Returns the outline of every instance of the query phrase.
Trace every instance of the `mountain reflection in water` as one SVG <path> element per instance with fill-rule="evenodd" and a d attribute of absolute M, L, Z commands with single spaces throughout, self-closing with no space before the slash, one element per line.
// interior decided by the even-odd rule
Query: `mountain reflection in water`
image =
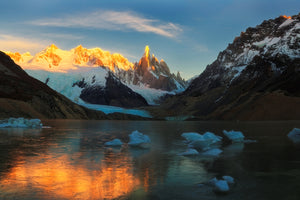
<path fill-rule="evenodd" d="M 24 163 L 13 167 L 9 173 L 2 179 L 1 184 L 9 190 L 21 191 L 22 189 L 30 187 L 43 190 L 47 193 L 51 193 L 59 198 L 70 198 L 75 197 L 81 199 L 113 199 L 129 193 L 141 184 L 141 181 L 134 175 L 130 157 L 123 153 L 116 154 L 111 152 L 105 158 L 101 164 L 90 161 L 83 164 L 79 163 L 75 165 L 71 164 L 73 159 L 65 155 L 57 157 L 53 155 L 42 155 L 28 160 Z M 87 169 L 87 166 L 94 169 Z M 147 184 L 147 179 L 143 181 Z"/>
<path fill-rule="evenodd" d="M 35 141 L 34 137 L 30 136 L 30 141 L 27 141 L 26 136 L 18 134 L 7 133 L 10 139 L 9 143 L 14 143 L 16 138 L 22 137 L 21 144 L 22 148 L 17 151 L 19 155 L 15 154 L 11 164 L 12 167 L 3 174 L 0 181 L 2 197 L 14 198 L 9 196 L 10 194 L 17 193 L 37 191 L 44 198 L 48 194 L 50 198 L 63 199 L 115 199 L 129 194 L 134 190 L 143 187 L 146 192 L 149 186 L 149 173 L 148 169 L 141 170 L 140 175 L 133 170 L 133 159 L 130 155 L 128 148 L 118 149 L 102 149 L 102 153 L 91 149 L 82 151 L 78 151 L 86 137 L 71 137 L 63 138 L 63 143 L 67 144 L 62 148 L 59 141 L 54 141 L 46 142 L 42 145 Z M 41 151 L 36 151 L 37 147 L 41 147 Z M 4 196 L 6 192 L 8 196 Z M 29 152 L 35 152 L 34 154 Z"/>

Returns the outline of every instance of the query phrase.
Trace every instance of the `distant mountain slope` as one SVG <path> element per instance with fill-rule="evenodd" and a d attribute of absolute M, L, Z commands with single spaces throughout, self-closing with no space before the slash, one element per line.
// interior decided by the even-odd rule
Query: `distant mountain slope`
<path fill-rule="evenodd" d="M 81 45 L 69 51 L 62 50 L 54 45 L 50 46 L 33 56 L 28 53 L 23 54 L 6 52 L 13 59 L 24 69 L 31 75 L 45 83 L 57 91 L 63 94 L 72 100 L 80 99 L 92 103 L 99 103 L 107 105 L 115 105 L 127 107 L 131 107 L 146 106 L 148 101 L 149 104 L 154 104 L 159 97 L 168 94 L 173 94 L 183 91 L 186 87 L 186 83 L 181 77 L 179 73 L 175 75 L 171 73 L 169 68 L 163 60 L 160 63 L 154 55 L 150 56 L 150 51 L 147 45 L 144 54 L 139 63 L 131 63 L 126 58 L 119 54 L 111 54 L 107 51 L 104 51 L 99 48 L 89 49 L 83 48 Z M 123 91 L 106 83 L 112 83 L 105 80 L 109 77 L 113 77 L 122 87 Z M 53 78 L 57 80 L 56 76 L 60 77 L 63 76 L 70 82 L 64 81 L 59 84 L 51 84 Z M 105 101 L 94 98 L 105 95 Z M 67 95 L 71 92 L 80 92 L 77 94 Z M 79 84 L 77 83 L 81 83 L 80 89 L 76 88 Z M 109 93 L 108 89 L 115 89 Z M 98 91 L 97 94 L 88 93 Z M 114 92 L 113 99 L 110 99 L 112 94 Z M 90 98 L 80 98 L 88 96 Z M 144 97 L 147 101 L 145 103 Z"/>
<path fill-rule="evenodd" d="M 106 115 L 103 112 L 87 109 L 74 103 L 65 97 L 38 80 L 31 77 L 17 65 L 14 62 L 11 58 L 4 53 L 0 51 L 0 118 L 17 117 L 39 118 L 43 119 L 48 118 L 57 118 L 80 119 L 142 119 L 140 117 L 118 113 Z"/>
<path fill-rule="evenodd" d="M 300 119 L 300 14 L 291 17 L 281 16 L 275 19 L 267 20 L 261 24 L 253 28 L 249 28 L 238 37 L 222 52 L 218 56 L 217 60 L 207 67 L 203 73 L 192 81 L 190 85 L 184 93 L 173 98 L 169 98 L 160 109 L 166 109 L 164 113 L 156 110 L 157 114 L 162 116 L 169 115 L 177 115 L 192 116 L 197 119 L 238 119 L 247 120 Z"/>

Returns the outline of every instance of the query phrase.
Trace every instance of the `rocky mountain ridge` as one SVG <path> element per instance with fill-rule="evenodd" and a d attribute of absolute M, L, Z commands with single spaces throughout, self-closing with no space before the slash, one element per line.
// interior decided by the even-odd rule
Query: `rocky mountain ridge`
<path fill-rule="evenodd" d="M 249 28 L 233 41 L 225 50 L 221 52 L 213 63 L 207 66 L 203 73 L 193 80 L 187 89 L 181 94 L 173 98 L 169 98 L 160 109 L 166 110 L 164 114 L 157 111 L 160 115 L 186 116 L 190 118 L 199 119 L 229 119 L 256 120 L 289 119 L 300 119 L 299 109 L 300 111 L 300 14 L 291 17 L 281 16 L 275 19 L 266 20 L 261 24 L 253 28 Z"/>
<path fill-rule="evenodd" d="M 149 104 L 155 104 L 160 97 L 166 94 L 174 94 L 185 89 L 187 84 L 185 80 L 181 78 L 180 73 L 175 74 L 171 73 L 167 64 L 162 60 L 159 62 L 155 56 L 150 57 L 150 48 L 146 46 L 144 54 L 138 63 L 131 63 L 126 58 L 119 54 L 110 54 L 110 52 L 101 50 L 100 48 L 88 49 L 82 47 L 81 45 L 69 51 L 65 51 L 60 49 L 54 45 L 51 45 L 33 57 L 28 53 L 23 54 L 6 52 L 13 59 L 32 76 L 47 84 L 54 89 L 76 102 L 81 99 L 87 103 L 103 103 L 106 105 L 117 105 L 127 107 L 132 107 L 145 106 Z M 111 85 L 105 85 L 108 83 L 114 84 L 106 80 L 110 77 L 114 77 L 115 83 L 121 87 L 123 91 L 118 87 Z M 63 77 L 66 79 L 61 81 L 56 77 Z M 97 95 L 88 93 L 97 91 Z M 115 89 L 109 93 L 108 89 Z M 97 100 L 100 96 L 103 100 Z M 72 93 L 77 93 L 77 95 L 71 94 Z M 84 90 L 84 94 L 80 93 Z M 106 95 L 106 97 L 101 96 Z"/>

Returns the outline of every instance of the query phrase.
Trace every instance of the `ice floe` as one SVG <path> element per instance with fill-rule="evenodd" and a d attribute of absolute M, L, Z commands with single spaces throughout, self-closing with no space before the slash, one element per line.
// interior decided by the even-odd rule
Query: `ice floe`
<path fill-rule="evenodd" d="M 122 146 L 123 144 L 123 142 L 119 139 L 114 139 L 111 141 L 105 142 L 105 144 L 103 145 L 108 146 Z"/>
<path fill-rule="evenodd" d="M 217 180 L 215 183 L 214 187 L 214 191 L 218 193 L 225 193 L 229 192 L 229 186 L 227 181 L 223 180 Z"/>
<path fill-rule="evenodd" d="M 16 118 L 7 118 L 9 119 L 0 120 L 0 128 L 42 128 L 42 124 L 40 119 L 34 119 Z"/>
<path fill-rule="evenodd" d="M 226 181 L 227 181 L 228 184 L 234 184 L 235 182 L 233 177 L 229 176 L 225 176 L 227 175 L 221 177 Z"/>
<path fill-rule="evenodd" d="M 215 149 L 210 149 L 202 153 L 202 155 L 207 156 L 216 156 L 220 155 L 223 151 L 222 150 L 218 148 L 213 148 Z"/>
<path fill-rule="evenodd" d="M 229 176 L 225 175 L 227 176 L 222 176 L 222 180 L 221 178 L 220 180 L 215 177 L 209 181 L 208 180 L 208 185 L 213 187 L 213 191 L 217 193 L 226 193 L 230 191 L 230 186 L 232 186 L 235 182 L 234 178 L 230 176 Z"/>
<path fill-rule="evenodd" d="M 242 132 L 238 131 L 234 131 L 234 130 L 229 131 L 223 130 L 224 135 L 230 140 L 234 143 L 237 142 L 244 142 L 244 138 L 245 138 Z"/>
<path fill-rule="evenodd" d="M 199 155 L 199 153 L 196 149 L 190 148 L 188 148 L 187 151 L 186 151 L 182 153 L 177 154 L 183 156 L 188 156 Z"/>
<path fill-rule="evenodd" d="M 137 131 L 133 131 L 129 136 L 129 141 L 128 145 L 133 146 L 147 147 L 144 145 L 147 144 L 151 143 L 151 141 L 149 137 L 149 136 L 146 135 L 136 130 Z"/>
<path fill-rule="evenodd" d="M 185 138 L 189 144 L 189 147 L 197 148 L 202 150 L 206 150 L 209 149 L 212 144 L 215 144 L 222 141 L 222 137 L 218 136 L 217 137 L 214 133 L 208 132 L 207 132 L 202 135 L 198 133 L 192 132 L 188 132 L 190 133 L 183 133 L 181 136 Z"/>
<path fill-rule="evenodd" d="M 298 128 L 294 128 L 293 130 L 289 132 L 288 136 L 290 140 L 291 140 L 295 143 L 300 143 L 300 129 Z"/>

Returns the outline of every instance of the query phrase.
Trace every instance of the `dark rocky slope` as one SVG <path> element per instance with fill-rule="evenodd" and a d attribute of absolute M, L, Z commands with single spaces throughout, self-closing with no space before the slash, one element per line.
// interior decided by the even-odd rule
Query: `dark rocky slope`
<path fill-rule="evenodd" d="M 264 21 L 263 23 L 253 28 L 249 28 L 233 41 L 224 51 L 220 53 L 216 61 L 209 65 L 201 75 L 192 81 L 190 85 L 185 92 L 172 98 L 167 99 L 165 103 L 158 109 L 152 112 L 161 117 L 170 116 L 189 116 L 194 119 L 241 120 L 300 120 L 300 15 L 298 14 L 289 19 L 283 16 L 273 19 Z"/>

